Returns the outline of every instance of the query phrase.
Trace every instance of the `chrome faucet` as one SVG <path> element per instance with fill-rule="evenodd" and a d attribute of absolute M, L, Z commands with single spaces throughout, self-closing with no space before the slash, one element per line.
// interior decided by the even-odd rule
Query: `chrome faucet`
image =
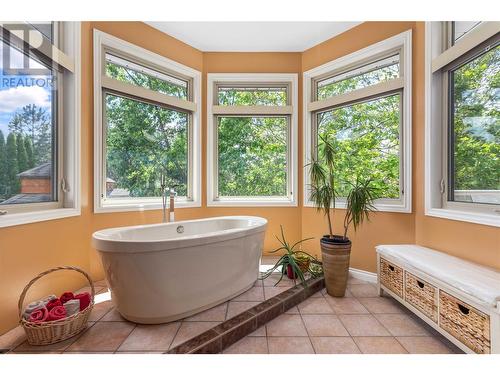
<path fill-rule="evenodd" d="M 174 201 L 176 193 L 173 188 L 170 188 L 169 191 L 169 222 L 175 222 L 174 203 Z"/>

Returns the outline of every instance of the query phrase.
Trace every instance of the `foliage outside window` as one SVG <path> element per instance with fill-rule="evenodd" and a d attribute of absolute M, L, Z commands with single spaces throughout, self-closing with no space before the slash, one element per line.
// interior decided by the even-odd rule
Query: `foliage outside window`
<path fill-rule="evenodd" d="M 94 93 L 98 116 L 96 135 L 96 191 L 95 206 L 97 212 L 161 208 L 162 181 L 166 182 L 166 188 L 175 189 L 178 206 L 197 206 L 199 202 L 199 163 L 199 151 L 194 142 L 199 142 L 199 125 L 196 101 L 199 101 L 199 72 L 102 32 L 94 31 L 94 56 L 97 69 L 97 85 Z"/>
<path fill-rule="evenodd" d="M 500 182 L 500 23 L 496 22 L 426 22 L 426 29 L 426 68 L 426 141 L 426 150 L 425 211 L 426 215 L 487 225 L 499 226 Z"/>
<path fill-rule="evenodd" d="M 450 97 L 450 106 L 449 129 L 450 133 L 449 154 L 449 167 L 448 178 L 449 184 L 448 201 L 488 204 L 500 205 L 500 48 L 498 45 L 476 56 L 471 60 L 450 71 L 449 75 Z"/>
<path fill-rule="evenodd" d="M 284 117 L 218 117 L 218 190 L 220 196 L 287 196 L 287 135 L 288 119 Z"/>
<path fill-rule="evenodd" d="M 385 198 L 398 199 L 400 195 L 400 156 L 399 152 L 400 112 L 400 93 L 326 111 L 317 114 L 318 134 L 319 140 L 327 134 L 336 151 L 335 176 L 337 183 L 337 195 L 345 198 L 350 188 L 349 182 L 354 183 L 355 176 L 361 176 L 372 179 L 372 186 L 377 189 L 378 195 Z"/>
<path fill-rule="evenodd" d="M 305 72 L 304 77 L 305 115 L 304 151 L 304 201 L 307 206 L 313 206 L 310 170 L 312 161 L 317 160 L 320 164 L 325 163 L 326 157 L 321 154 L 324 139 L 328 139 L 335 152 L 333 175 L 335 179 L 336 194 L 339 198 L 336 203 L 336 208 L 344 208 L 346 199 L 351 186 L 356 183 L 356 179 L 369 182 L 376 190 L 375 208 L 380 211 L 401 212 L 411 212 L 411 85 L 412 81 L 411 62 L 411 31 L 406 31 Z"/>
<path fill-rule="evenodd" d="M 208 205 L 295 205 L 294 191 L 296 152 L 291 145 L 296 144 L 296 124 L 294 104 L 296 96 L 296 76 L 289 74 L 209 74 L 208 81 L 209 156 L 208 161 Z"/>

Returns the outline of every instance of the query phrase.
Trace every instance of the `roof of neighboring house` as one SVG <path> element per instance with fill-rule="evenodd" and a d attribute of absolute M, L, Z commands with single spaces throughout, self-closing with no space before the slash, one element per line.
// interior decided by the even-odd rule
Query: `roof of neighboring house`
<path fill-rule="evenodd" d="M 109 198 L 128 197 L 130 196 L 130 193 L 128 189 L 120 188 L 115 188 L 115 189 L 111 191 L 108 195 Z"/>
<path fill-rule="evenodd" d="M 11 197 L 1 202 L 0 201 L 0 205 L 14 204 L 37 203 L 44 202 L 48 202 L 52 201 L 52 196 L 49 194 L 21 193 L 23 194 L 18 194 Z"/>
<path fill-rule="evenodd" d="M 115 183 L 116 181 L 109 177 L 107 177 L 106 180 L 107 183 Z"/>
<path fill-rule="evenodd" d="M 52 173 L 51 163 L 45 163 L 30 169 L 22 172 L 16 175 L 19 177 L 24 178 L 50 178 Z"/>

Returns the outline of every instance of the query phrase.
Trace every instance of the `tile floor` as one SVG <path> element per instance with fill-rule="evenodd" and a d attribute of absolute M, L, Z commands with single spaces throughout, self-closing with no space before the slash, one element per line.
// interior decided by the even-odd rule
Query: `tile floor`
<path fill-rule="evenodd" d="M 225 354 L 377 354 L 444 354 L 461 353 L 461 351 L 404 307 L 390 297 L 378 297 L 375 285 L 355 278 L 350 278 L 345 298 L 335 298 L 328 295 L 324 289 L 234 344 L 225 350 Z"/>
<path fill-rule="evenodd" d="M 346 297 L 337 299 L 327 295 L 326 290 L 317 293 L 229 347 L 223 353 L 290 353 L 455 353 L 460 351 L 399 304 L 389 297 L 378 297 L 375 285 L 350 277 Z M 257 281 L 251 289 L 229 301 L 185 319 L 171 323 L 155 325 L 142 325 L 125 321 L 113 307 L 105 283 L 101 281 L 96 283 L 96 303 L 89 320 L 89 328 L 77 337 L 48 346 L 30 346 L 24 339 L 24 333 L 20 326 L 0 338 L 0 348 L 10 348 L 9 353 L 67 353 L 162 353 L 271 297 L 284 291 L 293 286 L 293 281 L 285 279 L 276 287 L 277 275 L 263 281 Z"/>

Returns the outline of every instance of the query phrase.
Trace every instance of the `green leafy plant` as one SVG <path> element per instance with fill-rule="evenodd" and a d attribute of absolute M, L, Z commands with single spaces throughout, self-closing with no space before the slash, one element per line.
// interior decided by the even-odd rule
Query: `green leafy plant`
<path fill-rule="evenodd" d="M 320 135 L 320 143 L 310 165 L 311 189 L 310 198 L 315 205 L 318 211 L 322 211 L 328 220 L 329 238 L 334 238 L 331 209 L 335 209 L 337 195 L 335 173 L 335 148 L 332 142 L 329 140 L 328 135 Z M 344 220 L 344 228 L 343 239 L 347 240 L 347 232 L 351 224 L 353 225 L 355 230 L 363 223 L 365 219 L 369 221 L 369 214 L 375 210 L 373 203 L 378 196 L 378 189 L 372 185 L 372 179 L 363 179 L 357 176 L 354 182 L 346 181 L 341 182 L 349 187 L 346 199 L 346 212 Z"/>
<path fill-rule="evenodd" d="M 298 241 L 292 245 L 286 239 L 282 226 L 280 226 L 281 234 L 281 239 L 275 235 L 275 238 L 280 242 L 281 246 L 270 252 L 274 253 L 285 250 L 285 253 L 278 260 L 273 267 L 261 275 L 260 279 L 264 279 L 272 275 L 274 271 L 280 268 L 281 274 L 279 279 L 275 285 L 279 284 L 290 268 L 291 272 L 295 275 L 294 282 L 298 278 L 303 285 L 307 287 L 305 276 L 305 272 L 309 272 L 312 277 L 318 277 L 322 272 L 320 261 L 310 254 L 302 250 L 296 250 L 297 246 L 304 242 L 313 238 L 308 238 Z M 308 271 L 303 271 L 301 267 L 306 261 L 309 262 Z"/>

